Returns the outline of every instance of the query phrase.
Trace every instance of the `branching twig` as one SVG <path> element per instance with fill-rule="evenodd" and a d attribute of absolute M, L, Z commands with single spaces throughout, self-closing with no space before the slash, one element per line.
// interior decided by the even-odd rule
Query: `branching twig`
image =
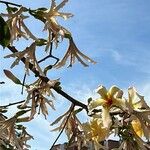
<path fill-rule="evenodd" d="M 0 0 L 0 4 L 1 3 L 8 5 L 11 5 L 19 7 L 23 6 L 21 5 L 10 2 L 2 1 Z"/>
<path fill-rule="evenodd" d="M 0 106 L 0 108 L 4 108 L 14 105 L 19 104 L 25 102 L 25 100 L 21 100 L 23 101 L 13 102 L 15 103 L 10 103 L 6 105 Z"/>
<path fill-rule="evenodd" d="M 53 43 L 54 42 L 51 42 L 50 47 L 50 51 L 49 55 L 38 61 L 38 63 L 40 63 L 44 61 L 49 58 L 53 58 L 57 61 L 52 65 L 53 67 L 56 63 L 57 65 L 57 63 L 59 60 L 60 59 L 52 55 Z"/>
<path fill-rule="evenodd" d="M 25 72 L 22 84 L 22 89 L 21 93 L 23 96 L 23 92 L 25 83 L 26 78 L 26 74 Z"/>
<path fill-rule="evenodd" d="M 65 122 L 63 127 L 56 139 L 52 145 L 50 149 L 51 150 L 52 150 L 56 143 L 59 138 L 63 132 L 67 124 L 72 112 L 74 109 L 75 105 L 73 104 L 70 109 L 70 112 L 67 117 L 66 122 Z"/>
<path fill-rule="evenodd" d="M 88 113 L 88 109 L 86 105 L 79 101 L 75 99 L 59 88 L 55 86 L 51 88 L 61 95 L 67 99 L 74 104 L 74 105 L 79 106 L 86 110 Z M 37 76 L 42 80 L 45 82 L 47 82 L 51 80 L 49 78 L 45 76 L 41 76 L 40 74 L 36 69 L 30 62 L 29 64 L 29 68 L 35 75 L 36 76 Z M 19 51 L 13 46 L 8 46 L 8 49 L 12 52 L 14 53 L 17 52 Z M 24 64 L 26 60 L 26 58 L 22 57 L 24 58 L 21 58 L 21 60 Z"/>

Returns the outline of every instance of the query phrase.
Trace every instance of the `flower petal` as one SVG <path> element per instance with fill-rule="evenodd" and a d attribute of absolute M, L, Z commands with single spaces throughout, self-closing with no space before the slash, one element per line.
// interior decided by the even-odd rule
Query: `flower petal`
<path fill-rule="evenodd" d="M 96 91 L 99 95 L 100 94 L 103 99 L 107 99 L 107 89 L 103 86 L 102 85 L 98 87 Z"/>
<path fill-rule="evenodd" d="M 109 95 L 113 96 L 117 93 L 115 92 L 118 92 L 120 89 L 116 86 L 115 85 L 111 87 L 108 92 Z"/>
<path fill-rule="evenodd" d="M 107 128 L 110 128 L 111 124 L 112 126 L 112 121 L 111 117 L 109 113 L 109 108 L 105 107 L 103 107 L 102 110 L 102 114 L 103 126 Z"/>
<path fill-rule="evenodd" d="M 104 99 L 100 99 L 99 97 L 99 99 L 91 101 L 89 105 L 89 108 L 90 110 L 95 108 L 99 106 L 101 106 L 105 104 L 105 100 Z"/>

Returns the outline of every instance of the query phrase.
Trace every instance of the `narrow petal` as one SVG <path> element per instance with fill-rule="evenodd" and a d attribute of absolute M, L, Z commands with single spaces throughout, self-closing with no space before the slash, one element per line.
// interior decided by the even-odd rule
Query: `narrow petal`
<path fill-rule="evenodd" d="M 130 87 L 128 90 L 129 104 L 131 104 L 132 106 L 133 102 L 134 101 L 135 101 L 136 94 L 135 89 L 134 87 Z"/>
<path fill-rule="evenodd" d="M 105 104 L 105 100 L 103 99 L 96 99 L 98 100 L 91 101 L 89 105 L 89 109 L 93 109 L 99 106 L 101 106 Z"/>
<path fill-rule="evenodd" d="M 111 124 L 112 126 L 112 121 L 111 117 L 109 113 L 109 108 L 105 107 L 103 107 L 102 110 L 102 118 L 104 127 L 109 128 L 110 128 Z"/>
<path fill-rule="evenodd" d="M 64 1 L 60 3 L 56 8 L 55 6 L 55 11 L 57 11 L 65 6 L 65 5 L 68 1 L 69 0 L 64 0 Z"/>

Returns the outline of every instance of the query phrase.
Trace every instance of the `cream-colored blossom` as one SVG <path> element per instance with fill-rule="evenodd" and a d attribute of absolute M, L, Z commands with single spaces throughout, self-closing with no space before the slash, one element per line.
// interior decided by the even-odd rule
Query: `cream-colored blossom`
<path fill-rule="evenodd" d="M 87 139 L 90 140 L 94 141 L 98 143 L 101 141 L 105 140 L 106 139 L 108 135 L 108 131 L 107 128 L 104 127 L 102 122 L 103 121 L 97 118 L 93 118 L 89 123 L 86 123 L 82 124 L 83 129 Z"/>
<path fill-rule="evenodd" d="M 139 95 L 134 87 L 132 87 L 128 89 L 128 100 L 126 102 L 127 109 L 129 114 L 130 114 L 131 123 L 136 134 L 141 137 L 142 136 L 143 136 L 148 140 L 150 140 L 150 116 L 149 118 L 150 114 L 150 108 L 146 103 L 144 99 L 144 96 Z"/>
<path fill-rule="evenodd" d="M 11 36 L 11 38 L 10 43 L 12 44 L 14 40 L 18 39 L 17 40 L 22 37 L 26 39 L 28 39 L 28 37 L 32 38 L 33 40 L 37 40 L 37 38 L 33 35 L 25 24 L 24 21 L 24 19 L 28 18 L 28 16 L 23 16 L 25 15 L 21 14 L 27 10 L 25 7 L 20 7 L 17 11 L 13 13 L 10 11 L 9 10 L 8 14 L 3 14 L 2 12 L 1 16 L 7 17 L 9 19 L 5 22 L 7 22 L 10 30 Z"/>
<path fill-rule="evenodd" d="M 144 99 L 144 96 L 142 96 L 139 94 L 137 92 L 135 88 L 136 87 L 130 87 L 128 90 L 128 98 L 127 102 L 128 104 L 127 105 L 131 107 L 131 111 L 132 109 L 135 110 L 146 109 L 150 109 L 148 105 L 146 103 Z"/>
<path fill-rule="evenodd" d="M 88 123 L 84 123 L 82 124 L 84 135 L 85 133 L 85 140 L 89 141 L 93 141 L 95 146 L 95 149 L 98 149 L 102 147 L 102 145 L 100 145 L 100 142 L 105 140 L 108 137 L 109 133 L 109 129 L 104 127 L 103 124 L 102 120 L 98 118 L 92 118 L 89 123 L 87 122 Z"/>
<path fill-rule="evenodd" d="M 97 90 L 97 93 L 101 95 L 101 97 L 95 100 L 92 100 L 89 105 L 89 109 L 91 110 L 99 106 L 102 106 L 102 117 L 103 123 L 105 127 L 110 127 L 112 122 L 112 121 L 111 117 L 109 113 L 110 110 L 113 106 L 116 107 L 123 109 L 124 109 L 125 105 L 125 102 L 123 98 L 122 99 L 123 93 L 123 91 L 118 88 L 119 87 L 113 86 L 108 90 L 103 86 L 99 86 Z"/>
<path fill-rule="evenodd" d="M 22 148 L 18 142 L 15 129 L 15 124 L 17 120 L 17 117 L 15 116 L 11 118 L 3 121 L 0 121 L 0 137 L 2 138 L 3 136 L 3 139 L 5 134 L 5 139 L 9 141 L 11 145 L 12 145 L 16 147 L 17 147 L 18 150 L 22 150 Z"/>
<path fill-rule="evenodd" d="M 64 6 L 68 1 L 69 0 L 64 0 L 58 5 L 57 6 L 55 0 L 51 0 L 51 7 L 47 10 L 43 12 L 43 18 L 46 20 L 44 30 L 48 30 L 48 35 L 49 33 L 47 42 L 46 51 L 47 51 L 50 45 L 50 42 L 54 42 L 56 44 L 56 48 L 57 47 L 59 39 L 59 38 L 63 38 L 66 31 L 66 29 L 60 25 L 58 23 L 56 17 L 61 17 L 66 20 L 67 19 L 70 17 L 74 16 L 70 13 L 59 12 L 60 9 L 64 7 Z"/>
<path fill-rule="evenodd" d="M 27 103 L 28 105 L 31 100 L 31 113 L 29 119 L 29 120 L 33 119 L 35 114 L 36 114 L 37 107 L 39 107 L 39 111 L 38 112 L 39 114 L 41 110 L 42 112 L 42 113 L 45 117 L 45 119 L 48 114 L 48 110 L 46 104 L 48 104 L 52 109 L 56 109 L 54 107 L 53 101 L 48 99 L 47 96 L 53 96 L 53 93 L 51 91 L 51 87 L 55 85 L 56 82 L 58 82 L 58 80 L 52 81 L 47 83 L 43 81 L 40 79 L 39 78 L 36 82 L 28 86 L 27 89 L 28 95 L 26 100 L 24 104 L 21 105 L 21 108 L 29 107 L 27 105 Z"/>
<path fill-rule="evenodd" d="M 22 127 L 20 135 L 18 137 L 18 141 L 23 150 L 30 150 L 28 149 L 32 147 L 26 143 L 28 142 L 26 141 L 33 139 L 33 135 L 32 137 L 29 133 L 28 134 L 25 127 Z"/>
<path fill-rule="evenodd" d="M 69 58 L 70 60 L 70 62 L 68 67 L 72 67 L 72 66 L 75 62 L 76 58 L 83 66 L 87 67 L 89 65 L 83 61 L 85 60 L 86 61 L 94 64 L 97 63 L 91 59 L 80 51 L 79 50 L 75 44 L 72 38 L 70 38 L 69 41 L 69 46 L 67 51 L 62 60 L 55 65 L 55 68 L 59 68 L 64 66 Z M 81 60 L 83 59 L 84 59 L 84 60 Z"/>
<path fill-rule="evenodd" d="M 41 76 L 45 76 L 41 68 L 38 63 L 35 55 L 36 48 L 36 44 L 34 41 L 31 45 L 24 50 L 20 52 L 15 52 L 17 53 L 10 54 L 4 57 L 4 58 L 17 57 L 15 61 L 12 63 L 11 68 L 12 68 L 16 65 L 18 65 L 20 60 L 24 58 L 25 58 L 25 69 L 27 70 L 25 70 L 28 75 L 29 75 L 29 64 L 30 64 L 34 65 L 32 66 L 35 67 L 36 70 L 39 71 L 39 72 Z"/>

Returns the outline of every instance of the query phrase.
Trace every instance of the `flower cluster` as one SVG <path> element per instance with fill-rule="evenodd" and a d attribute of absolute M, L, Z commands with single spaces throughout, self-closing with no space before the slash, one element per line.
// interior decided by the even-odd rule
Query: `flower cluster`
<path fill-rule="evenodd" d="M 48 30 L 48 34 L 49 34 L 47 42 L 46 51 L 47 51 L 50 45 L 50 42 L 54 42 L 57 48 L 58 44 L 58 43 L 60 36 L 63 40 L 63 38 L 67 30 L 65 28 L 58 24 L 56 17 L 61 17 L 66 20 L 67 19 L 73 16 L 71 13 L 69 13 L 59 12 L 60 9 L 63 8 L 68 1 L 69 0 L 63 0 L 57 7 L 55 0 L 52 0 L 51 5 L 51 6 L 48 10 L 44 11 L 42 17 L 46 20 L 44 30 Z"/>
<path fill-rule="evenodd" d="M 128 143 L 128 147 L 131 146 L 131 150 L 134 145 L 132 142 L 136 143 L 138 148 L 143 148 L 141 149 L 148 147 L 148 145 L 143 141 L 143 137 L 149 141 L 150 139 L 150 108 L 146 103 L 143 96 L 139 95 L 134 87 L 129 88 L 128 91 L 128 97 L 127 99 L 123 97 L 123 91 L 117 87 L 113 86 L 108 90 L 103 86 L 99 86 L 97 90 L 97 92 L 101 97 L 95 100 L 91 100 L 88 107 L 89 107 L 89 111 L 94 112 L 95 112 L 95 109 L 99 109 L 100 114 L 94 115 L 93 116 L 94 120 L 94 124 L 90 126 L 92 123 L 86 123 L 87 127 L 88 128 L 89 128 L 90 137 L 92 138 L 92 134 L 96 133 L 96 138 L 91 139 L 96 142 L 99 141 L 100 143 L 101 139 L 103 139 L 113 131 L 120 136 L 122 136 L 123 142 L 121 145 L 120 150 L 124 147 L 126 142 Z M 95 133 L 96 128 L 101 128 L 100 127 L 104 129 L 98 129 Z M 131 138 L 132 137 L 131 141 L 126 140 L 130 138 Z M 99 126 L 97 120 L 102 120 L 100 121 L 99 122 Z M 95 125 L 94 129 L 91 127 Z M 94 117 L 95 115 L 97 117 L 95 118 Z M 98 131 L 100 132 L 102 133 L 98 133 Z M 106 135 L 103 133 L 107 133 Z M 145 143 L 144 145 L 143 147 L 143 143 Z"/>
<path fill-rule="evenodd" d="M 27 132 L 25 127 L 21 125 L 17 125 L 18 117 L 17 114 L 16 115 L 8 119 L 4 119 L 4 117 L 0 122 L 0 138 L 1 136 L 0 144 L 0 148 L 8 148 L 16 150 L 30 150 L 27 148 L 30 148 L 30 145 L 27 144 L 27 141 L 31 139 L 33 139 L 33 137 L 29 134 Z M 21 118 L 19 118 L 19 119 L 23 119 Z"/>
<path fill-rule="evenodd" d="M 49 96 L 55 97 L 54 96 L 51 90 L 51 87 L 55 85 L 58 81 L 59 80 L 48 81 L 50 82 L 45 82 L 40 79 L 37 80 L 37 81 L 32 84 L 28 86 L 27 87 L 27 91 L 28 95 L 26 100 L 25 103 L 20 106 L 20 108 L 26 108 L 30 107 L 26 104 L 30 104 L 30 100 L 31 102 L 31 113 L 29 119 L 30 120 L 34 118 L 34 116 L 36 113 L 37 108 L 39 107 L 39 109 L 38 113 L 40 114 L 40 110 L 42 113 L 45 117 L 45 119 L 48 114 L 48 110 L 46 104 L 48 104 L 51 108 L 55 110 L 53 102 L 53 100 L 50 100 L 46 97 Z"/>
<path fill-rule="evenodd" d="M 10 43 L 13 44 L 13 41 L 17 39 L 17 40 L 22 37 L 26 39 L 28 39 L 28 37 L 34 40 L 37 40 L 37 38 L 33 35 L 25 24 L 24 21 L 24 19 L 28 18 L 28 16 L 24 16 L 23 13 L 24 12 L 25 12 L 28 10 L 24 7 L 20 7 L 19 9 L 14 12 L 9 9 L 8 14 L 6 14 L 2 13 L 1 16 L 6 17 L 8 18 L 7 23 L 9 27 L 11 35 L 11 38 Z"/>
<path fill-rule="evenodd" d="M 35 53 L 36 49 L 36 42 L 34 42 L 28 47 L 26 47 L 26 49 L 20 52 L 15 52 L 17 53 L 10 54 L 4 57 L 4 58 L 17 57 L 15 61 L 12 63 L 11 68 L 12 68 L 17 65 L 18 65 L 20 60 L 23 59 L 25 60 L 25 70 L 26 74 L 30 75 L 29 74 L 29 65 L 31 64 L 33 65 L 33 69 L 34 68 L 38 71 L 41 76 L 44 76 L 44 74 L 40 66 L 39 65 L 37 60 L 36 57 Z"/>

